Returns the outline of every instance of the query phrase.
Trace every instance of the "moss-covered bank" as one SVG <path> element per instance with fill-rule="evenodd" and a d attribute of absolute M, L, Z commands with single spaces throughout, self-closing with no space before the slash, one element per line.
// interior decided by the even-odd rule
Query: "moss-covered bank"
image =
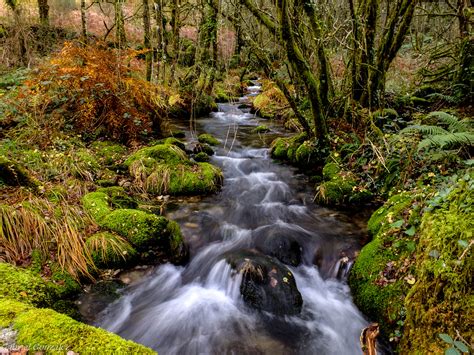
<path fill-rule="evenodd" d="M 0 328 L 12 327 L 16 332 L 16 344 L 34 350 L 43 350 L 47 354 L 72 352 L 83 354 L 154 354 L 155 352 L 144 346 L 121 338 L 104 330 L 80 323 L 65 315 L 56 312 L 50 309 L 39 309 L 21 302 L 3 297 L 0 301 Z"/>
<path fill-rule="evenodd" d="M 372 216 L 368 224 L 368 229 L 374 239 L 362 249 L 350 273 L 349 282 L 356 305 L 372 319 L 380 323 L 382 334 L 393 342 L 401 353 L 440 353 L 448 346 L 439 339 L 438 334 L 445 333 L 456 339 L 457 333 L 469 342 L 473 341 L 472 328 L 473 296 L 472 292 L 473 276 L 472 233 L 473 227 L 473 215 L 472 211 L 474 182 L 472 173 L 457 181 L 451 181 L 444 188 L 435 193 L 433 188 L 420 188 L 393 196 L 378 210 Z"/>

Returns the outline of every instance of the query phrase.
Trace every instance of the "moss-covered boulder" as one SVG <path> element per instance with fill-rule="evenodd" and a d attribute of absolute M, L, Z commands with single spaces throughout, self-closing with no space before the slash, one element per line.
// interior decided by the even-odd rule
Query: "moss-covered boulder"
<path fill-rule="evenodd" d="M 349 283 L 356 305 L 367 315 L 380 324 L 382 333 L 385 337 L 397 339 L 401 336 L 404 314 L 404 298 L 410 286 L 412 271 L 412 263 L 405 263 L 405 259 L 413 252 L 415 246 L 411 227 L 415 228 L 417 212 L 413 210 L 418 204 L 417 200 L 422 199 L 424 194 L 408 193 L 402 193 L 391 198 L 379 209 L 373 213 L 368 223 L 369 233 L 373 235 L 373 240 L 363 247 L 350 272 Z"/>
<path fill-rule="evenodd" d="M 0 157 L 0 184 L 4 184 L 10 186 L 23 186 L 33 188 L 37 188 L 38 183 L 25 168 L 13 161 L 2 155 Z"/>
<path fill-rule="evenodd" d="M 123 160 L 127 153 L 127 148 L 124 146 L 113 142 L 107 141 L 95 141 L 91 146 L 92 150 L 93 150 L 98 161 L 102 166 L 113 167 L 117 166 Z"/>
<path fill-rule="evenodd" d="M 265 125 L 260 125 L 258 126 L 253 129 L 252 130 L 253 133 L 266 133 L 270 131 L 270 129 Z"/>
<path fill-rule="evenodd" d="M 16 344 L 33 349 L 53 349 L 46 353 L 65 353 L 69 351 L 82 354 L 113 354 L 117 353 L 138 354 L 156 354 L 152 350 L 136 343 L 121 338 L 104 330 L 80 323 L 67 316 L 48 309 L 39 309 L 21 302 L 5 298 L 0 300 L 0 328 L 5 328 L 11 326 L 16 333 Z"/>
<path fill-rule="evenodd" d="M 222 172 L 216 167 L 207 163 L 200 163 L 192 162 L 187 156 L 185 152 L 175 145 L 167 144 L 161 144 L 150 147 L 144 148 L 131 155 L 125 162 L 126 165 L 129 169 L 130 174 L 134 179 L 134 185 L 154 194 L 191 195 L 204 194 L 217 191 L 221 186 L 223 177 Z"/>
<path fill-rule="evenodd" d="M 270 149 L 270 153 L 272 158 L 292 163 L 296 163 L 296 154 L 297 150 L 301 144 L 303 144 L 307 137 L 306 133 L 302 133 L 291 137 L 283 138 L 278 138 L 271 143 Z"/>
<path fill-rule="evenodd" d="M 162 244 L 166 241 L 164 237 L 167 233 L 166 229 L 168 221 L 165 217 L 159 216 L 142 211 L 133 209 L 118 209 L 106 215 L 100 224 L 104 227 L 122 236 L 135 247 L 139 250 L 143 251 L 150 247 Z"/>
<path fill-rule="evenodd" d="M 179 225 L 161 216 L 137 209 L 139 205 L 120 187 L 100 188 L 94 192 L 85 195 L 82 202 L 85 210 L 92 216 L 99 226 L 113 233 L 100 233 L 90 236 L 86 242 L 94 260 L 99 267 L 121 267 L 128 266 L 138 260 L 137 251 L 141 259 L 146 258 L 149 251 L 163 253 L 174 262 L 182 262 L 187 256 L 187 250 L 180 232 Z"/>
<path fill-rule="evenodd" d="M 103 232 L 97 233 L 87 238 L 86 245 L 95 265 L 100 268 L 121 268 L 130 266 L 137 258 L 137 252 L 126 239 L 114 233 L 105 231 Z"/>
<path fill-rule="evenodd" d="M 424 353 L 441 353 L 449 346 L 437 336 L 442 333 L 449 334 L 455 339 L 461 337 L 470 344 L 474 344 L 474 319 L 473 315 L 474 305 L 474 299 L 472 290 L 474 270 L 474 254 L 472 248 L 473 241 L 474 221 L 472 209 L 474 205 L 474 180 L 472 177 L 461 180 L 445 190 L 438 193 L 428 204 L 428 212 L 422 216 L 418 242 L 415 253 L 416 257 L 414 278 L 416 281 L 404 301 L 406 309 L 406 317 L 400 353 L 409 353 L 415 350 Z"/>
<path fill-rule="evenodd" d="M 204 152 L 199 152 L 192 158 L 197 162 L 209 162 L 210 158 L 209 155 Z"/>
<path fill-rule="evenodd" d="M 209 144 L 197 143 L 193 148 L 193 152 L 194 154 L 198 154 L 202 152 L 210 156 L 214 155 L 215 153 L 211 146 L 207 145 Z"/>
<path fill-rule="evenodd" d="M 52 284 L 47 282 L 39 275 L 29 270 L 13 266 L 7 263 L 0 263 L 0 297 L 6 297 L 29 304 L 39 306 L 51 306 L 57 296 L 56 291 Z"/>
<path fill-rule="evenodd" d="M 204 143 L 208 144 L 212 146 L 215 146 L 220 144 L 219 140 L 214 137 L 210 134 L 203 133 L 198 136 L 198 140 L 200 143 Z"/>

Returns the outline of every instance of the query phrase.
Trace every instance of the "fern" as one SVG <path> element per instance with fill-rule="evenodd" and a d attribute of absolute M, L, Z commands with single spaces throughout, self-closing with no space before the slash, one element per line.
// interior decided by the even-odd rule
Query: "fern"
<path fill-rule="evenodd" d="M 424 125 L 411 125 L 413 126 L 409 126 L 399 132 L 402 134 L 409 133 L 420 133 L 423 135 L 437 135 L 448 134 L 449 132 L 444 129 L 443 128 L 438 126 Z"/>
<path fill-rule="evenodd" d="M 472 127 L 472 121 L 468 119 L 462 120 L 455 116 L 448 113 L 439 111 L 440 112 L 433 112 L 426 116 L 426 119 L 436 119 L 439 125 L 411 125 L 400 131 L 400 135 L 417 133 L 421 134 L 422 138 L 417 147 L 418 151 L 437 149 L 443 150 L 450 149 L 457 149 L 468 148 L 474 146 L 474 133 Z M 441 125 L 445 126 L 446 128 L 441 127 Z"/>
<path fill-rule="evenodd" d="M 443 123 L 447 125 L 450 132 L 462 132 L 470 130 L 472 127 L 472 123 L 470 119 L 460 120 L 455 116 L 452 115 L 445 112 L 439 111 L 435 111 L 437 112 L 433 112 L 426 116 L 426 118 L 436 118 Z"/>

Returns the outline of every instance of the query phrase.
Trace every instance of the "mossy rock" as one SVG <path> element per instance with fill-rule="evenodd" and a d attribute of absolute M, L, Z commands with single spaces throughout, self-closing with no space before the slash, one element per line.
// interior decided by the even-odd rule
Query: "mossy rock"
<path fill-rule="evenodd" d="M 272 158 L 292 163 L 296 163 L 296 153 L 300 145 L 304 143 L 307 137 L 306 133 L 302 133 L 292 137 L 282 138 L 278 138 L 273 141 L 270 147 L 270 153 Z"/>
<path fill-rule="evenodd" d="M 0 296 L 7 297 L 29 304 L 40 306 L 50 306 L 57 296 L 56 291 L 52 285 L 43 280 L 41 276 L 29 270 L 21 268 L 5 263 L 0 263 Z"/>
<path fill-rule="evenodd" d="M 210 146 L 207 144 L 197 143 L 193 149 L 193 153 L 196 154 L 200 154 L 198 153 L 202 152 L 210 156 L 214 155 L 215 153 L 211 146 Z"/>
<path fill-rule="evenodd" d="M 410 222 L 405 220 L 415 201 L 423 197 L 415 193 L 402 193 L 391 198 L 383 206 L 373 213 L 368 223 L 368 232 L 374 236 L 371 242 L 363 247 L 350 272 L 348 281 L 353 295 L 355 304 L 368 316 L 380 324 L 382 333 L 386 338 L 400 331 L 401 325 L 397 322 L 403 321 L 404 305 L 404 300 L 409 287 L 403 276 L 398 277 L 397 270 L 401 268 L 400 264 L 411 254 L 411 250 L 405 249 L 400 249 L 397 245 L 408 242 L 414 243 L 411 236 L 405 234 L 401 229 Z M 406 270 L 402 275 L 405 275 L 410 272 Z"/>
<path fill-rule="evenodd" d="M 335 162 L 328 162 L 323 168 L 323 172 L 322 170 L 324 180 L 329 181 L 337 177 L 341 170 L 340 165 Z"/>
<path fill-rule="evenodd" d="M 351 198 L 354 194 L 355 189 L 357 184 L 351 174 L 345 173 L 339 173 L 333 177 L 330 181 L 326 181 L 316 186 L 317 193 L 316 200 L 320 203 L 331 206 L 339 205 L 350 202 Z"/>
<path fill-rule="evenodd" d="M 0 182 L 6 185 L 11 186 L 23 186 L 32 188 L 36 189 L 38 186 L 38 182 L 30 174 L 27 170 L 15 162 L 11 161 L 11 160 L 4 156 L 0 156 Z"/>
<path fill-rule="evenodd" d="M 471 345 L 474 341 L 474 323 L 473 312 L 474 300 L 472 290 L 474 270 L 474 254 L 472 250 L 474 223 L 472 208 L 474 204 L 474 180 L 471 175 L 470 181 L 463 179 L 452 184 L 446 193 L 439 193 L 435 198 L 436 204 L 432 204 L 421 220 L 418 245 L 415 252 L 416 258 L 416 282 L 408 293 L 404 301 L 406 309 L 406 318 L 403 336 L 400 348 L 400 353 L 409 353 L 415 350 L 425 353 L 442 353 L 449 346 L 439 338 L 437 334 L 446 333 L 456 339 L 457 333 Z"/>
<path fill-rule="evenodd" d="M 128 165 L 130 174 L 134 177 L 136 185 L 144 188 L 147 192 L 155 194 L 190 195 L 204 194 L 217 191 L 221 186 L 223 177 L 222 172 L 216 167 L 207 163 L 198 163 L 192 162 L 182 150 L 175 146 L 167 144 L 141 149 L 127 159 L 126 164 Z"/>
<path fill-rule="evenodd" d="M 138 207 L 138 203 L 128 195 L 122 187 L 114 186 L 113 187 L 99 188 L 97 191 L 86 194 L 82 199 L 83 207 L 93 218 L 101 226 L 102 221 L 106 215 L 110 214 L 115 209 L 134 209 Z"/>
<path fill-rule="evenodd" d="M 254 133 L 266 133 L 270 131 L 270 129 L 265 125 L 260 125 L 258 126 L 251 131 Z"/>
<path fill-rule="evenodd" d="M 323 159 L 314 142 L 315 141 L 304 141 L 296 150 L 294 159 L 297 165 L 301 167 L 305 167 L 306 168 L 311 169 L 320 165 Z"/>
<path fill-rule="evenodd" d="M 70 351 L 83 354 L 110 354 L 117 353 L 140 354 L 156 354 L 150 349 L 128 340 L 123 339 L 116 335 L 101 329 L 78 322 L 67 316 L 56 312 L 50 309 L 38 309 L 24 303 L 5 298 L 0 300 L 0 327 L 12 326 L 17 333 L 16 344 L 27 347 L 50 349 L 53 345 L 56 351 L 48 350 L 47 354 Z"/>
<path fill-rule="evenodd" d="M 127 148 L 124 146 L 113 142 L 105 141 L 97 141 L 92 144 L 91 147 L 95 153 L 96 156 L 101 165 L 112 167 L 116 166 L 127 154 Z"/>
<path fill-rule="evenodd" d="M 204 143 L 208 144 L 212 146 L 215 146 L 220 144 L 219 140 L 214 137 L 210 134 L 203 133 L 198 136 L 198 140 L 200 143 Z"/>
<path fill-rule="evenodd" d="M 100 188 L 95 192 L 104 193 L 109 197 L 108 201 L 112 208 L 117 209 L 124 209 L 122 208 L 134 209 L 138 207 L 138 203 L 132 198 L 128 195 L 124 188 L 116 186 L 112 186 L 114 187 Z"/>
<path fill-rule="evenodd" d="M 84 208 L 86 212 L 88 212 L 95 221 L 100 224 L 104 217 L 111 213 L 112 209 L 109 202 L 109 197 L 106 193 L 102 192 L 92 192 L 85 195 L 82 199 L 82 203 Z"/>
<path fill-rule="evenodd" d="M 186 153 L 180 148 L 173 144 L 159 144 L 152 146 L 143 148 L 134 153 L 127 158 L 125 162 L 125 166 L 130 167 L 134 162 L 139 161 L 146 163 L 150 163 L 151 161 L 155 161 L 168 164 L 178 164 L 184 162 L 188 160 Z"/>
<path fill-rule="evenodd" d="M 137 251 L 132 247 L 128 241 L 114 233 L 108 232 L 100 232 L 88 237 L 86 241 L 86 245 L 96 266 L 100 268 L 125 268 L 131 266 L 137 258 Z"/>
<path fill-rule="evenodd" d="M 194 160 L 197 162 L 209 162 L 210 158 L 205 152 L 199 152 L 194 156 Z"/>
<path fill-rule="evenodd" d="M 177 138 L 175 137 L 169 137 L 164 140 L 164 144 L 168 144 L 177 146 L 178 147 L 184 151 L 185 149 L 185 144 Z"/>
<path fill-rule="evenodd" d="M 119 209 L 107 214 L 102 221 L 101 225 L 106 228 L 122 236 L 136 248 L 140 251 L 146 250 L 148 248 L 154 246 L 162 245 L 166 242 L 165 237 L 167 232 L 166 229 L 168 221 L 165 217 L 160 216 L 133 209 Z"/>

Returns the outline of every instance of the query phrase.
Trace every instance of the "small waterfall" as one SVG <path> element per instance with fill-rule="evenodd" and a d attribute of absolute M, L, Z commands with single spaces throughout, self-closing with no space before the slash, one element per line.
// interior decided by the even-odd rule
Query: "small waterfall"
<path fill-rule="evenodd" d="M 211 161 L 223 169 L 226 178 L 221 193 L 206 198 L 190 207 L 185 206 L 167 215 L 184 226 L 191 223 L 194 227 L 191 231 L 183 227 L 183 234 L 192 247 L 192 257 L 187 266 L 180 267 L 167 264 L 157 267 L 152 274 L 125 289 L 122 297 L 112 304 L 100 315 L 97 324 L 124 337 L 146 345 L 164 354 L 360 354 L 359 333 L 368 323 L 353 304 L 345 280 L 355 252 L 360 248 L 358 236 L 363 235 L 351 221 L 312 203 L 312 191 L 303 178 L 293 169 L 273 162 L 259 136 L 251 132 L 261 122 L 238 104 L 220 104 L 220 111 L 197 121 L 198 130 L 212 134 L 223 141 Z M 253 250 L 285 260 L 286 249 L 271 249 L 277 240 L 291 247 L 292 256 L 296 261 L 290 267 L 303 300 L 302 313 L 295 316 L 278 316 L 248 308 L 241 295 L 242 275 L 232 269 L 227 260 L 227 255 L 244 250 Z M 259 85 L 248 86 L 249 96 L 255 96 L 261 89 Z"/>

